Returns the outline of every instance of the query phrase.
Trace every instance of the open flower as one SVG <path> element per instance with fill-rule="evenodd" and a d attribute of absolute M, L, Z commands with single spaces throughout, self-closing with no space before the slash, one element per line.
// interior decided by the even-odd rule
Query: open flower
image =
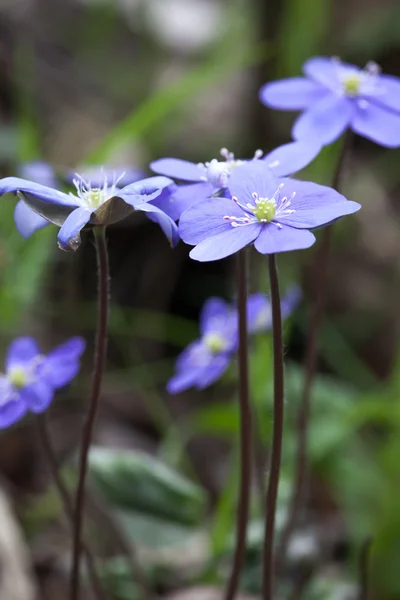
<path fill-rule="evenodd" d="M 184 210 L 195 203 L 218 193 L 227 188 L 231 173 L 235 168 L 249 161 L 235 158 L 233 153 L 224 148 L 219 151 L 224 160 L 213 159 L 209 162 L 196 164 L 185 160 L 172 158 L 162 158 L 151 163 L 150 168 L 156 173 L 182 181 L 191 183 L 188 185 L 181 185 L 171 194 L 170 203 L 175 205 L 175 213 L 178 219 Z M 281 146 L 263 156 L 261 149 L 256 151 L 252 160 L 260 160 L 278 176 L 288 176 L 300 170 L 309 164 L 317 155 L 321 148 L 321 144 L 315 140 L 311 143 L 296 141 Z"/>
<path fill-rule="evenodd" d="M 210 385 L 222 376 L 228 367 L 237 345 L 237 318 L 236 313 L 232 307 L 221 299 L 212 297 L 207 300 L 203 307 L 200 317 L 200 331 L 201 337 L 190 344 L 177 359 L 176 366 L 177 374 L 168 381 L 167 388 L 168 392 L 172 394 L 178 393 L 193 386 L 198 389 L 202 389 Z"/>
<path fill-rule="evenodd" d="M 173 182 L 165 177 L 153 177 L 136 182 L 119 189 L 119 179 L 114 177 L 111 184 L 105 174 L 101 186 L 92 186 L 91 181 L 84 180 L 78 175 L 74 181 L 76 192 L 67 194 L 55 189 L 27 180 L 11 177 L 0 180 L 0 196 L 10 192 L 16 193 L 27 205 L 32 210 L 49 221 L 61 227 L 58 237 L 60 247 L 65 250 L 76 250 L 81 243 L 80 232 L 86 224 L 98 225 L 110 225 L 128 216 L 134 211 L 144 211 L 150 219 L 159 224 L 172 245 L 176 244 L 179 238 L 177 228 L 173 220 L 155 205 L 150 202 L 159 196 L 164 188 L 170 186 Z M 21 212 L 16 211 L 17 220 L 21 217 Z M 25 212 L 22 217 L 27 217 Z"/>
<path fill-rule="evenodd" d="M 300 140 L 317 140 L 323 145 L 330 144 L 340 136 L 349 128 L 356 133 L 386 147 L 400 147 L 400 78 L 388 75 L 381 75 L 379 67 L 375 63 L 369 62 L 364 69 L 342 62 L 338 58 L 318 57 L 307 60 L 302 69 L 306 77 L 295 77 L 265 84 L 260 91 L 260 99 L 266 106 L 282 110 L 300 110 L 304 111 L 296 121 L 292 130 L 293 137 Z"/>
<path fill-rule="evenodd" d="M 22 418 L 27 412 L 40 413 L 46 410 L 54 397 L 54 391 L 68 384 L 77 375 L 80 365 L 80 358 L 85 348 L 85 341 L 79 337 L 73 338 L 46 355 L 41 354 L 35 340 L 29 337 L 21 337 L 13 341 L 8 349 L 5 362 L 5 373 L 0 376 L 0 428 L 7 428 Z"/>
<path fill-rule="evenodd" d="M 179 225 L 180 234 L 183 241 L 196 246 L 190 253 L 191 258 L 201 261 L 217 260 L 233 254 L 247 245 L 254 243 L 256 249 L 263 254 L 268 254 L 308 248 L 315 242 L 315 237 L 309 230 L 324 226 L 345 215 L 356 212 L 360 208 L 359 204 L 345 199 L 342 195 L 330 188 L 309 182 L 300 181 L 293 179 L 277 179 L 272 172 L 260 161 L 254 161 L 238 167 L 232 173 L 229 180 L 229 191 L 232 198 L 209 198 L 190 207 L 182 214 Z"/>

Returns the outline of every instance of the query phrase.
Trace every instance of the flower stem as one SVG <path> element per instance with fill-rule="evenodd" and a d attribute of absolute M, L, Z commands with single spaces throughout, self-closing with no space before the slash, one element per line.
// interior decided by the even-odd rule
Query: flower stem
<path fill-rule="evenodd" d="M 273 431 L 272 444 L 271 450 L 269 476 L 266 501 L 265 526 L 263 553 L 263 571 L 262 594 L 263 600 L 272 600 L 273 596 L 274 568 L 274 540 L 275 518 L 281 462 L 284 418 L 284 384 L 282 327 L 281 306 L 275 254 L 268 255 L 269 261 L 270 295 L 271 300 L 273 335 L 274 373 Z"/>
<path fill-rule="evenodd" d="M 304 490 L 307 476 L 308 428 L 310 413 L 310 402 L 317 361 L 317 347 L 318 335 L 324 318 L 327 292 L 327 279 L 333 231 L 332 226 L 327 226 L 322 233 L 322 238 L 315 254 L 315 260 L 312 279 L 314 287 L 310 321 L 305 352 L 305 374 L 303 390 L 297 417 L 297 446 L 295 470 L 295 478 L 288 516 L 281 538 L 277 552 L 277 572 L 281 570 L 287 551 L 287 547 L 293 531 L 296 526 L 299 513 L 303 502 Z M 338 191 L 342 183 L 344 160 L 347 154 L 353 134 L 349 131 L 345 134 L 332 182 L 332 187 Z"/>
<path fill-rule="evenodd" d="M 249 397 L 248 354 L 247 317 L 247 252 L 245 248 L 237 254 L 237 281 L 238 315 L 239 344 L 238 355 L 239 377 L 240 436 L 240 488 L 237 513 L 236 532 L 236 542 L 231 574 L 224 595 L 224 600 L 233 600 L 237 592 L 246 549 L 246 540 L 248 517 L 249 513 L 252 459 L 251 416 Z"/>
<path fill-rule="evenodd" d="M 55 452 L 48 427 L 47 418 L 45 413 L 37 415 L 37 428 L 40 440 L 48 461 L 51 473 L 53 479 L 64 507 L 64 511 L 72 527 L 74 523 L 73 504 L 68 490 L 62 478 L 57 462 Z M 94 593 L 99 600 L 105 600 L 106 598 L 96 573 L 94 563 L 94 559 L 88 546 L 84 542 L 82 546 L 86 561 L 89 576 Z"/>
<path fill-rule="evenodd" d="M 98 276 L 98 316 L 91 393 L 88 411 L 82 434 L 81 447 L 79 462 L 79 471 L 74 514 L 74 527 L 72 557 L 72 567 L 70 583 L 70 600 L 79 600 L 79 580 L 82 524 L 85 500 L 85 481 L 87 469 L 88 454 L 92 438 L 100 394 L 102 378 L 105 364 L 107 340 L 108 308 L 109 300 L 109 269 L 107 247 L 104 226 L 98 226 L 93 229 L 97 256 Z"/>

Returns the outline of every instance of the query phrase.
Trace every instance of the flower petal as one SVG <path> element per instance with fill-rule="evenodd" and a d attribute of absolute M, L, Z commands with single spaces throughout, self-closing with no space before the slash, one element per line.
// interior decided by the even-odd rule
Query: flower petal
<path fill-rule="evenodd" d="M 38 346 L 35 340 L 30 337 L 21 337 L 14 340 L 8 347 L 5 362 L 5 368 L 7 372 L 10 367 L 18 365 L 21 366 L 30 362 L 41 354 Z"/>
<path fill-rule="evenodd" d="M 365 100 L 366 105 L 357 106 L 357 110 L 352 120 L 351 127 L 357 134 L 385 147 L 395 148 L 400 146 L 400 115 L 378 105 L 373 102 L 369 102 Z"/>
<path fill-rule="evenodd" d="M 117 196 L 121 198 L 126 202 L 133 206 L 140 203 L 153 200 L 160 195 L 163 189 L 173 184 L 173 181 L 167 177 L 159 176 L 156 176 L 148 178 L 138 181 L 137 181 L 126 186 L 118 192 Z"/>
<path fill-rule="evenodd" d="M 179 214 L 179 218 L 185 210 L 198 202 L 204 201 L 205 199 L 209 198 L 213 195 L 214 189 L 211 183 L 205 182 L 186 185 L 179 185 L 172 196 L 171 200 L 175 205 L 177 214 Z"/>
<path fill-rule="evenodd" d="M 203 305 L 200 316 L 200 331 L 202 335 L 210 332 L 214 332 L 219 323 L 225 323 L 226 319 L 230 317 L 232 313 L 232 309 L 223 299 L 216 297 L 210 297 Z"/>
<path fill-rule="evenodd" d="M 280 177 L 289 175 L 302 169 L 306 166 L 319 154 L 321 147 L 318 141 L 313 141 L 309 142 L 303 141 L 295 141 L 282 145 L 269 153 L 261 159 L 266 162 L 269 168 L 273 171 L 275 175 Z"/>
<path fill-rule="evenodd" d="M 53 167 L 46 162 L 37 160 L 38 161 L 30 161 L 19 165 L 18 170 L 19 174 L 23 179 L 30 180 L 51 188 L 56 188 L 58 183 Z"/>
<path fill-rule="evenodd" d="M 27 411 L 27 407 L 25 401 L 19 398 L 18 399 L 10 401 L 3 405 L 0 405 L 0 429 L 4 429 L 14 424 L 22 418 L 23 418 Z"/>
<path fill-rule="evenodd" d="M 300 286 L 295 285 L 288 290 L 284 296 L 281 301 L 281 307 L 282 319 L 288 318 L 295 309 L 301 301 L 302 297 L 302 292 Z"/>
<path fill-rule="evenodd" d="M 370 101 L 400 113 L 400 78 L 389 75 L 379 75 L 377 81 L 377 86 L 380 94 L 375 95 L 373 94 L 364 96 L 370 100 Z"/>
<path fill-rule="evenodd" d="M 230 363 L 233 354 L 228 353 L 226 354 L 222 354 L 214 357 L 212 361 L 208 366 L 199 376 L 196 383 L 196 388 L 201 390 L 207 387 L 213 383 L 221 377 L 227 369 Z"/>
<path fill-rule="evenodd" d="M 126 167 L 106 168 L 93 165 L 82 169 L 77 172 L 70 170 L 65 174 L 65 180 L 71 184 L 72 184 L 74 179 L 90 182 L 92 188 L 102 188 L 106 179 L 108 185 L 112 185 L 114 181 L 118 181 L 117 185 L 119 189 L 144 178 L 144 173 L 137 169 L 130 167 Z"/>
<path fill-rule="evenodd" d="M 293 179 L 283 179 L 284 185 L 280 194 L 289 197 L 294 193 L 296 193 L 290 204 L 289 209 L 295 211 L 291 214 L 278 216 L 276 220 L 283 224 L 302 229 L 311 229 L 323 226 L 343 216 L 357 212 L 362 206 L 355 202 L 346 200 L 346 198 L 331 188 L 310 182 L 300 181 Z"/>
<path fill-rule="evenodd" d="M 259 197 L 266 198 L 271 198 L 278 188 L 278 181 L 273 172 L 263 160 L 254 160 L 248 162 L 233 169 L 228 185 L 229 192 L 234 196 L 238 198 L 239 202 L 244 205 L 248 203 L 255 204 L 252 195 L 255 191 Z"/>
<path fill-rule="evenodd" d="M 178 242 L 180 238 L 178 228 L 174 221 L 165 213 L 156 206 L 149 202 L 145 202 L 136 206 L 135 205 L 135 210 L 146 212 L 148 218 L 154 222 L 158 223 L 161 228 L 169 241 L 172 247 L 175 247 Z"/>
<path fill-rule="evenodd" d="M 67 218 L 63 224 L 58 234 L 58 240 L 60 248 L 69 251 L 75 251 L 79 248 L 81 241 L 80 231 L 89 221 L 93 211 L 85 208 L 76 208 Z"/>
<path fill-rule="evenodd" d="M 230 228 L 218 234 L 208 238 L 201 242 L 191 251 L 189 255 L 192 259 L 204 262 L 222 259 L 240 250 L 254 241 L 258 236 L 262 228 L 261 222 L 244 226 L 234 227 L 230 226 Z"/>
<path fill-rule="evenodd" d="M 44 218 L 31 209 L 24 201 L 20 200 L 16 205 L 14 213 L 14 219 L 17 230 L 24 238 L 29 238 L 32 234 L 50 224 L 48 220 Z"/>
<path fill-rule="evenodd" d="M 207 238 L 228 230 L 232 229 L 232 225 L 223 218 L 226 216 L 232 216 L 241 217 L 245 216 L 244 211 L 230 198 L 211 198 L 195 204 L 182 213 L 179 223 L 179 232 L 182 240 L 191 245 L 196 245 Z"/>
<path fill-rule="evenodd" d="M 79 360 L 85 349 L 86 344 L 84 339 L 80 337 L 74 337 L 58 347 L 47 355 L 44 361 L 38 368 L 38 377 L 44 379 L 49 385 L 55 389 L 65 386 L 75 377 L 79 370 L 80 366 Z"/>
<path fill-rule="evenodd" d="M 278 227 L 272 223 L 268 223 L 263 227 L 261 232 L 255 242 L 255 247 L 261 254 L 272 254 L 289 251 L 304 249 L 313 245 L 316 239 L 314 235 L 307 230 L 296 229 L 285 225 Z"/>
<path fill-rule="evenodd" d="M 340 75 L 360 73 L 361 69 L 348 63 L 343 62 L 331 57 L 313 57 L 305 62 L 303 66 L 303 71 L 306 76 L 332 90 L 338 91 L 343 87 L 340 79 Z"/>
<path fill-rule="evenodd" d="M 260 101 L 266 106 L 282 110 L 301 110 L 309 107 L 310 105 L 319 100 L 327 93 L 327 90 L 320 84 L 302 77 L 295 77 L 284 79 L 268 83 L 261 87 L 259 94 Z"/>
<path fill-rule="evenodd" d="M 9 193 L 23 192 L 34 196 L 43 201 L 54 204 L 58 204 L 72 207 L 77 205 L 78 199 L 73 199 L 68 195 L 53 188 L 45 186 L 35 182 L 15 177 L 8 177 L 0 180 L 0 196 Z"/>
<path fill-rule="evenodd" d="M 160 194 L 155 199 L 151 200 L 151 204 L 155 206 L 167 214 L 172 220 L 176 221 L 179 219 L 181 212 L 178 205 L 173 198 L 174 194 L 178 188 L 177 184 L 172 184 L 162 190 Z"/>
<path fill-rule="evenodd" d="M 197 382 L 199 375 L 199 370 L 202 374 L 204 367 L 198 368 L 192 368 L 181 372 L 173 376 L 168 382 L 166 388 L 169 394 L 177 394 L 190 388 L 194 386 Z"/>
<path fill-rule="evenodd" d="M 37 379 L 31 384 L 20 390 L 20 395 L 21 399 L 29 409 L 31 411 L 35 413 L 40 413 L 47 409 L 51 402 L 54 396 L 54 390 L 44 379 Z"/>
<path fill-rule="evenodd" d="M 164 158 L 157 160 L 150 163 L 150 167 L 154 172 L 183 181 L 200 182 L 205 175 L 205 172 L 196 164 L 185 160 L 173 158 Z"/>
<path fill-rule="evenodd" d="M 332 93 L 316 103 L 309 109 L 299 116 L 292 129 L 292 134 L 295 139 L 301 140 L 318 142 L 324 145 L 330 144 L 343 134 L 347 127 L 348 127 L 355 112 L 355 104 L 349 98 Z"/>
<path fill-rule="evenodd" d="M 249 296 L 247 300 L 247 313 L 248 329 L 249 333 L 254 333 L 271 329 L 272 323 L 272 319 L 271 304 L 269 299 L 264 293 L 256 293 Z"/>

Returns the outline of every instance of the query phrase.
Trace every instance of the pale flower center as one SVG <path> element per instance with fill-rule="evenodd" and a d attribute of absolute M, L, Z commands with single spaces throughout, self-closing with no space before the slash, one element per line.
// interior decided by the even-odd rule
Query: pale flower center
<path fill-rule="evenodd" d="M 208 333 L 203 337 L 203 341 L 205 345 L 212 354 L 218 354 L 223 351 L 226 347 L 226 342 L 222 336 L 218 334 L 214 333 Z"/>
<path fill-rule="evenodd" d="M 115 173 L 112 181 L 109 185 L 106 174 L 104 177 L 104 182 L 102 186 L 93 188 L 90 181 L 86 181 L 78 174 L 76 174 L 77 178 L 72 180 L 76 190 L 76 196 L 70 192 L 70 195 L 75 201 L 77 196 L 82 207 L 92 209 L 97 209 L 108 200 L 116 195 L 119 181 L 126 175 L 123 173 L 117 178 Z"/>
<path fill-rule="evenodd" d="M 245 163 L 245 161 L 239 159 L 235 159 L 234 153 L 228 151 L 225 147 L 220 150 L 221 157 L 225 158 L 225 162 L 214 159 L 205 163 L 201 163 L 198 165 L 204 172 L 203 180 L 209 182 L 214 188 L 219 189 L 227 187 L 229 178 L 234 168 Z M 261 150 L 257 150 L 254 155 L 253 160 L 261 158 L 262 154 L 263 154 Z"/>
<path fill-rule="evenodd" d="M 25 369 L 19 366 L 15 366 L 10 368 L 7 373 L 8 379 L 13 386 L 18 389 L 21 389 L 25 387 L 29 381 L 30 378 L 29 375 Z"/>

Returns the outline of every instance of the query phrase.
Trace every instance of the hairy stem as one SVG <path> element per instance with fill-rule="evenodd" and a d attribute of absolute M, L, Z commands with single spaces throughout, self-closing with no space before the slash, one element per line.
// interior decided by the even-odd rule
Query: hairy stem
<path fill-rule="evenodd" d="M 98 277 L 98 314 L 92 382 L 91 392 L 88 411 L 83 429 L 79 462 L 79 472 L 75 503 L 72 557 L 72 567 L 70 583 L 70 600 L 79 600 L 79 581 L 82 527 L 85 499 L 85 482 L 87 470 L 88 455 L 93 433 L 100 395 L 102 378 L 105 365 L 106 352 L 109 296 L 109 269 L 105 230 L 105 226 L 98 226 L 93 229 L 97 255 Z"/>
<path fill-rule="evenodd" d="M 278 278 L 275 255 L 271 253 L 269 260 L 270 293 L 272 313 L 273 337 L 274 372 L 273 431 L 268 485 L 266 501 L 264 541 L 263 550 L 263 569 L 262 596 L 263 600 L 272 600 L 274 584 L 274 539 L 275 521 L 282 451 L 284 416 L 284 373 L 282 327 L 281 307 Z"/>
<path fill-rule="evenodd" d="M 239 348 L 238 352 L 239 382 L 240 430 L 240 489 L 237 513 L 236 532 L 236 543 L 231 574 L 224 595 L 224 600 L 233 600 L 237 592 L 246 549 L 246 538 L 249 512 L 252 460 L 251 415 L 249 397 L 248 354 L 247 313 L 247 252 L 244 248 L 237 255 L 237 286 L 238 310 Z"/>

